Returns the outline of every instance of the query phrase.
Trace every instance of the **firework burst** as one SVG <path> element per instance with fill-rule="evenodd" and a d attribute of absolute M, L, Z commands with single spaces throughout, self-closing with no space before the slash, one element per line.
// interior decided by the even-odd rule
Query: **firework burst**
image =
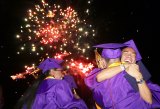
<path fill-rule="evenodd" d="M 41 5 L 34 5 L 36 6 L 32 9 L 27 10 L 27 15 L 25 19 L 24 17 L 24 25 L 21 26 L 21 30 L 19 34 L 15 36 L 22 44 L 17 54 L 23 54 L 24 51 L 27 51 L 27 54 L 39 55 L 40 57 L 39 61 L 41 62 L 42 60 L 46 58 L 51 57 L 62 59 L 65 57 L 69 57 L 66 61 L 70 69 L 75 70 L 80 73 L 85 73 L 92 69 L 94 65 L 90 63 L 86 63 L 82 61 L 77 61 L 78 57 L 82 57 L 86 60 L 89 60 L 89 54 L 91 43 L 93 43 L 93 38 L 95 35 L 95 31 L 92 26 L 92 25 L 85 22 L 88 22 L 84 19 L 80 19 L 77 12 L 70 6 L 69 6 L 65 8 L 55 4 L 51 5 L 51 6 L 43 0 L 42 0 L 40 4 Z M 12 76 L 12 79 L 25 78 L 26 75 L 31 74 L 35 74 L 38 70 L 34 67 L 25 67 L 26 71 Z M 89 10 L 85 12 L 88 14 Z"/>
<path fill-rule="evenodd" d="M 48 52 L 51 57 L 54 53 L 59 52 L 73 52 L 79 54 L 83 54 L 87 52 L 90 47 L 90 43 L 89 43 L 95 34 L 95 32 L 93 28 L 92 30 L 92 25 L 87 24 L 85 20 L 80 20 L 76 11 L 70 7 L 65 8 L 67 9 L 62 9 L 60 5 L 55 5 L 51 6 L 46 3 L 42 0 L 41 5 L 35 5 L 35 9 L 29 9 L 27 12 L 27 17 L 23 20 L 25 20 L 25 25 L 21 26 L 21 30 L 20 34 L 17 35 L 17 38 L 22 42 L 22 46 L 20 47 L 20 51 L 16 52 L 19 54 L 30 47 L 29 52 L 33 53 L 33 52 L 37 55 L 43 56 L 47 53 L 48 56 Z M 86 39 L 88 39 L 88 43 L 87 41 Z"/>

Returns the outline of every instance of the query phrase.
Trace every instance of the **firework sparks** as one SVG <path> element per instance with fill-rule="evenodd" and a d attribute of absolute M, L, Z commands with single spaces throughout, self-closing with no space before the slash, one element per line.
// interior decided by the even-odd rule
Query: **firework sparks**
<path fill-rule="evenodd" d="M 80 73 L 84 74 L 93 68 L 93 66 L 91 63 L 87 64 L 86 63 L 81 61 L 81 62 L 76 61 L 75 57 L 80 56 L 84 56 L 82 57 L 89 61 L 89 56 L 87 56 L 90 49 L 90 43 L 95 35 L 95 30 L 91 28 L 94 27 L 90 24 L 86 24 L 86 20 L 82 19 L 79 18 L 78 14 L 74 9 L 69 6 L 65 8 L 55 4 L 50 6 L 50 5 L 43 0 L 42 0 L 40 5 L 35 5 L 34 9 L 30 9 L 27 11 L 27 15 L 25 19 L 24 17 L 24 25 L 21 26 L 21 28 L 20 33 L 15 37 L 21 42 L 22 42 L 20 49 L 20 51 L 17 51 L 18 56 L 19 55 L 26 51 L 28 51 L 24 53 L 29 53 L 29 55 L 33 54 L 41 57 L 39 60 L 41 62 L 43 59 L 52 57 L 62 59 L 65 57 L 70 57 L 66 61 L 69 67 L 72 71 L 75 70 Z M 26 75 L 31 75 L 36 73 L 40 70 L 36 70 L 35 66 L 33 67 L 25 67 L 26 71 L 15 75 L 11 76 L 12 79 L 21 79 L 26 77 Z M 86 10 L 87 15 L 89 15 L 89 9 Z M 90 4 L 90 2 L 87 3 Z M 75 64 L 75 66 L 72 65 Z"/>
<path fill-rule="evenodd" d="M 63 58 L 69 55 L 71 55 L 71 53 L 63 52 L 65 53 L 60 53 L 62 54 L 59 53 L 55 53 L 57 54 L 53 57 L 56 59 L 65 59 Z"/>
<path fill-rule="evenodd" d="M 70 73 L 74 75 L 75 74 L 83 75 L 87 75 L 87 73 L 88 73 L 93 69 L 94 65 L 91 63 L 84 62 L 83 60 L 79 61 L 77 61 L 73 59 L 69 60 L 71 61 L 66 60 L 66 64 L 65 66 L 70 69 Z M 33 75 L 36 79 L 37 72 L 38 72 L 41 70 L 37 68 L 33 65 L 31 67 L 25 66 L 25 70 L 26 68 L 25 72 L 19 73 L 15 75 L 12 75 L 11 77 L 13 80 L 18 79 L 22 79 L 26 78 L 27 75 Z M 65 52 L 61 54 L 58 53 L 53 57 L 57 59 L 62 59 L 71 54 L 68 54 L 70 53 Z M 42 59 L 41 61 L 43 61 Z"/>
<path fill-rule="evenodd" d="M 80 62 L 75 60 L 73 60 L 69 62 L 71 63 L 67 64 L 70 66 L 68 66 L 71 70 L 70 69 L 71 73 L 75 74 L 76 73 L 77 73 L 81 75 L 87 75 L 87 73 L 88 73 L 93 69 L 94 65 L 92 63 L 88 63 L 81 61 Z"/>
<path fill-rule="evenodd" d="M 41 69 L 36 68 L 34 65 L 30 67 L 26 66 L 25 67 L 26 71 L 25 69 L 25 72 L 19 73 L 15 75 L 9 76 L 14 80 L 18 79 L 22 79 L 26 78 L 26 75 L 33 75 L 36 79 L 36 75 L 33 74 L 35 74 Z"/>
<path fill-rule="evenodd" d="M 16 34 L 16 38 L 22 42 L 23 42 L 23 44 L 17 54 L 20 54 L 20 51 L 23 52 L 26 48 L 30 48 L 30 51 L 34 52 L 39 55 L 44 55 L 45 50 L 46 51 L 53 51 L 48 55 L 53 55 L 56 51 L 62 52 L 67 51 L 73 53 L 71 52 L 82 54 L 86 53 L 87 49 L 91 48 L 90 47 L 89 40 L 88 43 L 86 39 L 91 39 L 93 38 L 95 33 L 94 29 L 92 29 L 92 25 L 86 23 L 86 20 L 80 20 L 76 11 L 70 7 L 68 7 L 64 9 L 59 5 L 53 4 L 55 5 L 51 6 L 48 4 L 43 0 L 42 0 L 41 5 L 35 5 L 35 9 L 29 9 L 27 13 L 28 13 L 28 16 L 24 19 L 25 23 L 25 25 L 21 26 L 21 33 L 17 35 Z M 31 45 L 35 44 L 34 45 L 34 46 Z"/>

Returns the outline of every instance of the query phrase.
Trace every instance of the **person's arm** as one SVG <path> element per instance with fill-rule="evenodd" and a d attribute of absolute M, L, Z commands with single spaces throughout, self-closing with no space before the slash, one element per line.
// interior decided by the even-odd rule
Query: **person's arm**
<path fill-rule="evenodd" d="M 132 76 L 136 79 L 138 85 L 139 91 L 141 98 L 150 104 L 152 104 L 152 95 L 149 88 L 148 87 L 146 83 L 143 79 L 143 77 L 139 70 L 139 69 L 138 65 L 134 64 L 133 64 L 129 66 L 126 70 L 127 73 Z"/>
<path fill-rule="evenodd" d="M 137 80 L 139 82 L 138 85 L 140 95 L 144 100 L 150 104 L 152 104 L 152 95 L 149 88 L 148 87 L 146 83 L 143 79 L 144 78 L 139 79 L 141 78 L 136 78 L 136 82 Z M 140 81 L 141 81 L 142 82 L 140 82 Z"/>
<path fill-rule="evenodd" d="M 124 70 L 126 70 L 124 69 L 128 67 L 128 64 L 121 64 L 121 65 L 113 67 L 110 67 L 102 70 L 102 71 L 97 74 L 96 78 L 98 82 L 105 81 L 103 80 L 109 79 L 116 75 Z"/>

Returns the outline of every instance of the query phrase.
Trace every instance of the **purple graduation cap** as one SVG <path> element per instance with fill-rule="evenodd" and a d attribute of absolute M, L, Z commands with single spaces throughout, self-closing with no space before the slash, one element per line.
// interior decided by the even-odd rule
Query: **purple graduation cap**
<path fill-rule="evenodd" d="M 123 44 L 127 44 L 127 46 L 133 48 L 135 50 L 136 54 L 136 61 L 138 61 L 142 59 L 142 58 L 139 51 L 138 50 L 133 40 L 132 39 L 128 41 Z"/>
<path fill-rule="evenodd" d="M 60 65 L 63 61 L 64 60 L 60 60 L 51 58 L 47 58 L 47 59 L 40 63 L 41 64 L 37 67 L 42 70 L 42 73 L 44 73 L 48 70 L 55 68 L 62 68 L 62 66 Z"/>
<path fill-rule="evenodd" d="M 101 54 L 103 58 L 113 59 L 118 58 L 121 56 L 121 49 L 120 48 L 127 46 L 126 44 L 116 43 L 105 43 L 107 44 L 102 44 L 94 46 L 93 47 L 99 48 L 103 48 L 102 53 L 103 54 Z"/>

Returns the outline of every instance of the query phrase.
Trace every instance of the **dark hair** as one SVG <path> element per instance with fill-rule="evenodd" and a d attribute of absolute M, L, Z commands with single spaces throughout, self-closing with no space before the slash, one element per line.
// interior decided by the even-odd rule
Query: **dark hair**
<path fill-rule="evenodd" d="M 105 61 L 108 63 L 110 59 L 109 58 L 105 58 Z"/>
<path fill-rule="evenodd" d="M 22 109 L 25 105 L 26 109 L 31 109 L 32 104 L 34 101 L 36 94 L 36 90 L 37 92 L 38 87 L 41 82 L 42 81 L 46 78 L 45 77 L 49 75 L 49 70 L 45 72 L 43 73 L 45 74 L 41 73 L 38 78 L 34 81 L 32 85 L 29 87 L 28 88 L 25 92 L 21 98 L 20 96 L 20 98 L 15 106 L 15 109 Z"/>

